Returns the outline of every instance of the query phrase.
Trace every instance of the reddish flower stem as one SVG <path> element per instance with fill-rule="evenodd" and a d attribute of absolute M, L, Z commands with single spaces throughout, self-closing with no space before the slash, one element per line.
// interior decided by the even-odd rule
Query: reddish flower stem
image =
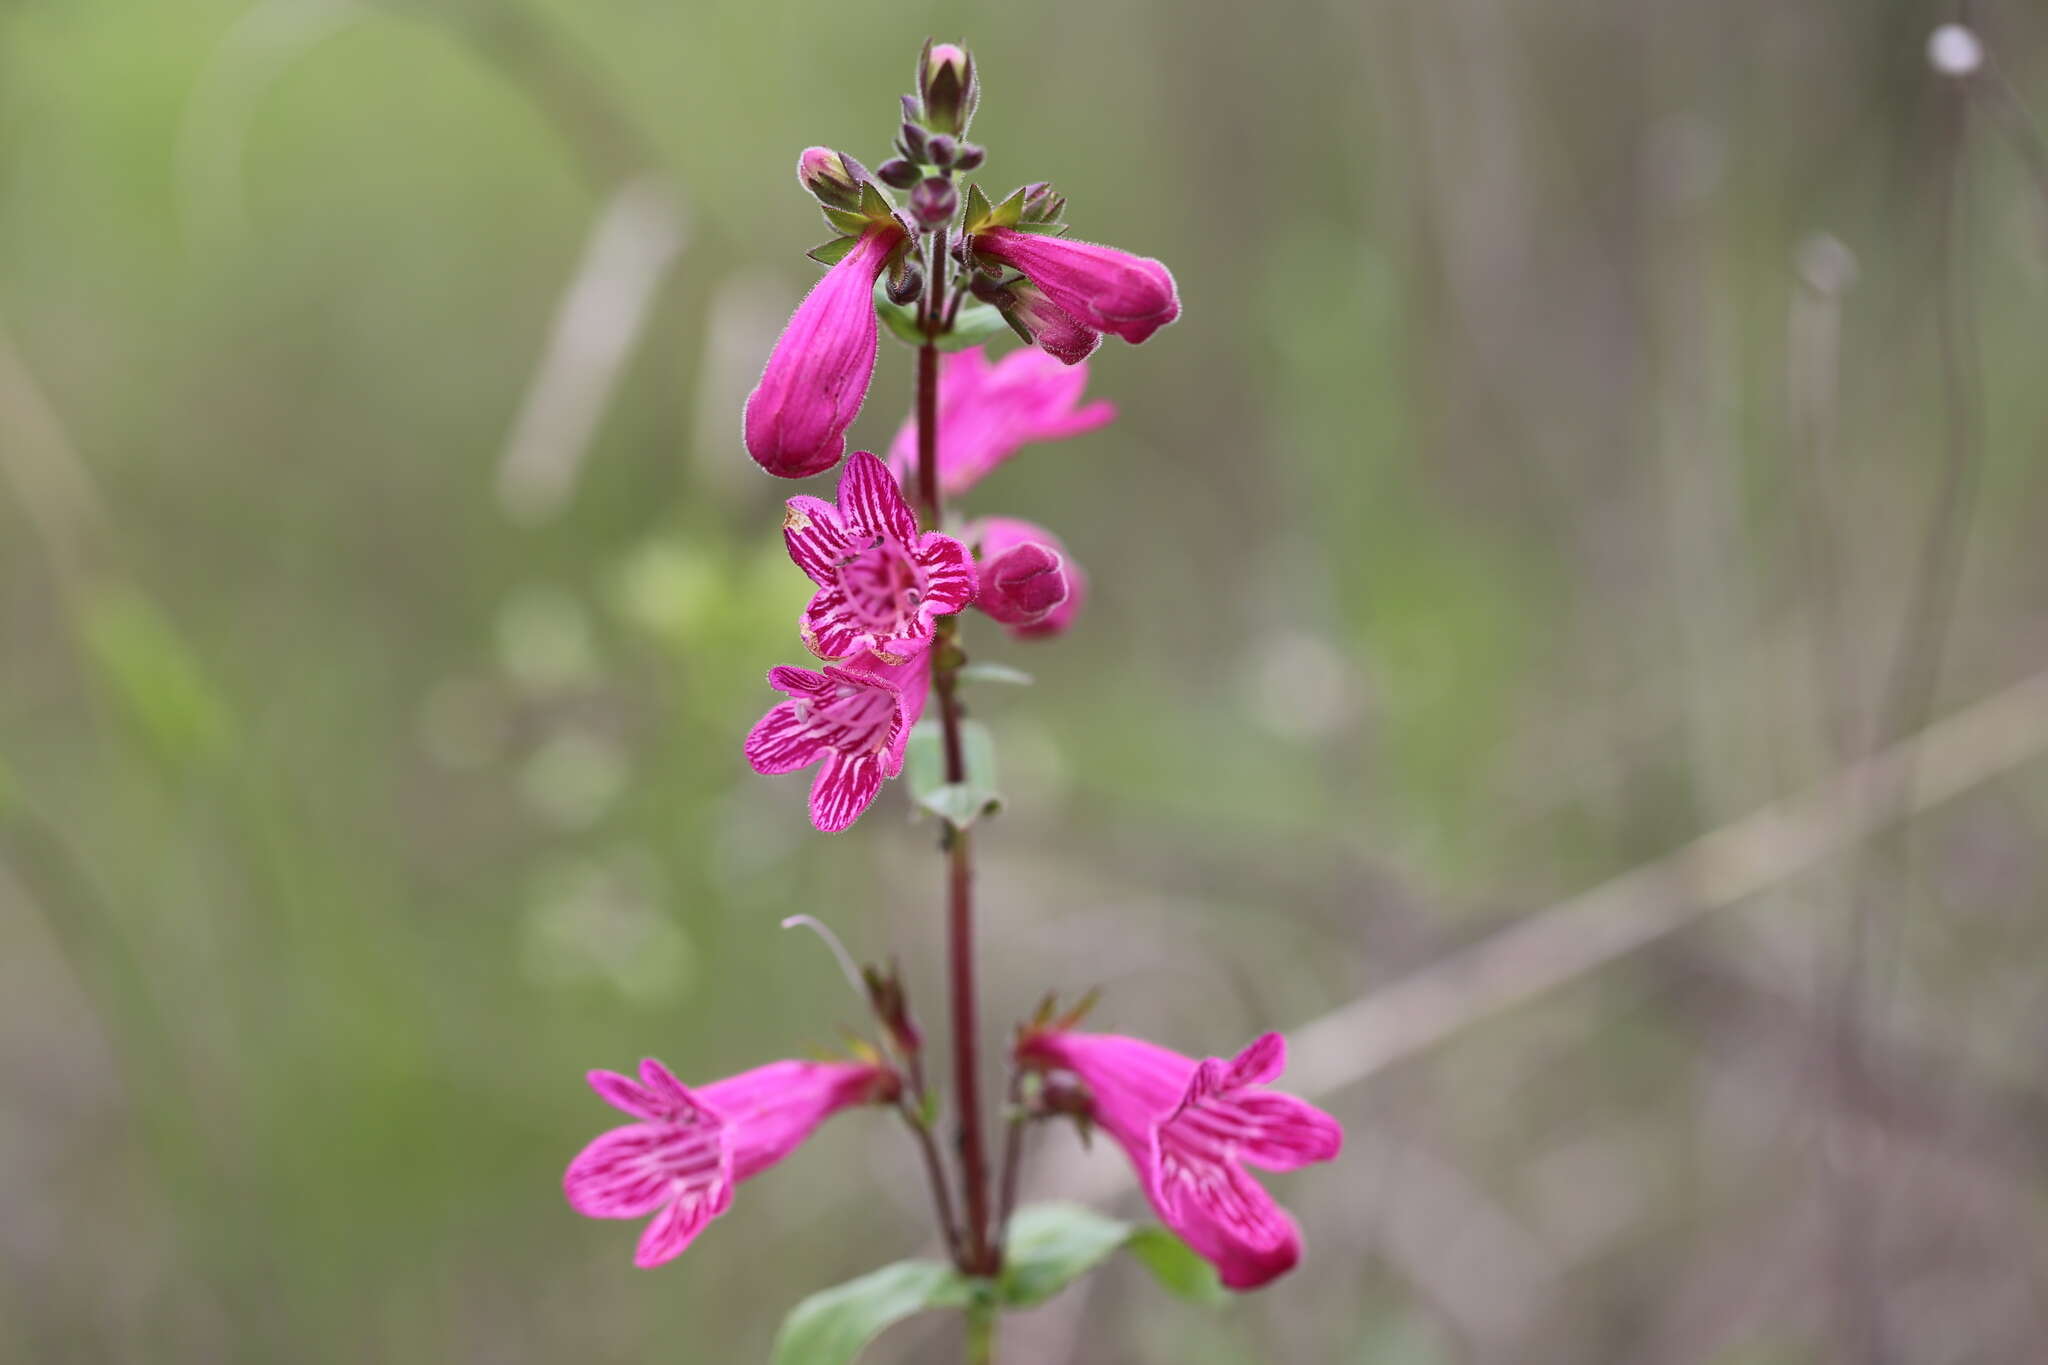
<path fill-rule="evenodd" d="M 957 1261 L 968 1274 L 991 1275 L 998 1269 L 990 1219 L 988 1161 L 980 1089 L 978 1024 L 973 933 L 971 840 L 967 831 L 948 825 L 944 841 L 948 867 L 947 935 L 955 1099 L 958 1115 L 958 1152 L 965 1219 Z M 939 310 L 944 284 L 942 244 L 934 237 L 926 303 L 927 340 L 918 350 L 916 407 L 918 439 L 918 495 L 928 530 L 942 527 L 944 510 L 938 475 L 937 387 L 938 351 L 933 337 L 943 324 Z M 933 645 L 933 687 L 938 699 L 947 783 L 958 784 L 966 779 L 956 675 L 962 657 L 956 646 L 957 618 L 946 618 Z"/>

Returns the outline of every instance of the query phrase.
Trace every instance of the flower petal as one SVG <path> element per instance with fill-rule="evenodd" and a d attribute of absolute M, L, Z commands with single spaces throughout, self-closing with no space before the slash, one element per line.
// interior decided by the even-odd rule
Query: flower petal
<path fill-rule="evenodd" d="M 832 682 L 821 672 L 795 666 L 782 665 L 770 669 L 768 676 L 769 686 L 792 696 L 821 697 L 831 694 L 833 688 Z"/>
<path fill-rule="evenodd" d="M 826 751 L 800 706 L 795 701 L 785 701 L 774 706 L 751 731 L 745 743 L 746 758 L 755 772 L 765 776 L 797 771 L 819 760 Z"/>
<path fill-rule="evenodd" d="M 663 1117 L 667 1111 L 665 1101 L 630 1078 L 608 1070 L 593 1070 L 587 1073 L 587 1082 L 607 1103 L 635 1118 L 651 1120 Z"/>
<path fill-rule="evenodd" d="M 788 500 L 783 527 L 786 545 L 792 561 L 818 585 L 826 586 L 836 581 L 837 569 L 852 543 L 835 507 L 819 498 L 799 495 Z"/>
<path fill-rule="evenodd" d="M 924 577 L 925 587 L 919 613 L 921 619 L 953 614 L 965 608 L 976 596 L 978 578 L 971 554 L 959 540 L 932 533 L 926 536 L 917 553 L 916 562 Z"/>
<path fill-rule="evenodd" d="M 687 1185 L 678 1190 L 675 1199 L 659 1212 L 643 1232 L 636 1249 L 635 1264 L 641 1268 L 651 1268 L 673 1259 L 684 1251 L 709 1222 L 729 1209 L 733 1188 L 729 1181 L 721 1180 L 707 1185 Z"/>
<path fill-rule="evenodd" d="M 805 647 L 820 658 L 828 660 L 844 659 L 863 651 L 873 640 L 872 632 L 853 616 L 844 591 L 835 585 L 820 589 L 810 600 L 799 623 L 799 635 Z"/>
<path fill-rule="evenodd" d="M 859 532 L 882 533 L 905 545 L 913 544 L 917 535 L 917 519 L 893 477 L 880 459 L 867 452 L 856 452 L 847 459 L 838 490 L 838 510 L 850 534 L 858 538 Z"/>
<path fill-rule="evenodd" d="M 814 826 L 822 832 L 835 833 L 850 827 L 873 801 L 883 782 L 881 753 L 870 752 L 853 755 L 833 753 L 827 759 L 812 787 L 810 798 L 810 811 Z"/>
<path fill-rule="evenodd" d="M 1164 1154 L 1149 1189 L 1159 1216 L 1199 1254 L 1216 1266 L 1224 1286 L 1239 1290 L 1255 1289 L 1293 1268 L 1300 1259 L 1300 1233 L 1294 1221 L 1255 1180 L 1229 1161 L 1182 1161 Z"/>

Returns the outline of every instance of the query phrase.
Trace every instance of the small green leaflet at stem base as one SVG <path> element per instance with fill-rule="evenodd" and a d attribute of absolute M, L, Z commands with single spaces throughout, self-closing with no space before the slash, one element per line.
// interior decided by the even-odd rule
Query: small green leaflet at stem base
<path fill-rule="evenodd" d="M 1161 1227 L 1126 1223 L 1077 1204 L 1058 1202 L 1027 1206 L 1012 1216 L 1006 1241 L 1005 1266 L 999 1288 L 1004 1306 L 1021 1309 L 1046 1301 L 1122 1248 L 1128 1248 L 1166 1290 L 1188 1301 L 1216 1305 L 1229 1299 L 1213 1267 Z"/>
<path fill-rule="evenodd" d="M 941 352 L 959 351 L 982 344 L 1005 331 L 1010 326 L 1001 313 L 991 305 L 975 302 L 964 305 L 959 311 L 950 330 L 930 339 Z M 883 282 L 878 281 L 875 294 L 875 304 L 878 317 L 891 333 L 910 346 L 921 347 L 927 339 L 918 321 L 914 307 L 897 304 L 888 299 Z M 817 251 L 828 250 L 832 244 L 828 244 Z"/>
<path fill-rule="evenodd" d="M 1021 686 L 1033 685 L 1034 680 L 1032 676 L 1022 671 L 1004 664 L 989 662 L 980 662 L 964 665 L 957 675 L 962 682 L 982 682 Z"/>
<path fill-rule="evenodd" d="M 972 720 L 960 724 L 961 744 L 966 776 L 962 783 L 947 783 L 943 733 L 937 720 L 926 719 L 913 728 L 906 749 L 904 773 L 915 803 L 945 819 L 956 828 L 964 829 L 1000 806 L 1000 797 L 995 785 L 995 751 L 992 737 L 986 727 Z"/>
<path fill-rule="evenodd" d="M 773 1365 L 849 1365 L 888 1327 L 930 1309 L 967 1307 L 975 1300 L 976 1285 L 952 1267 L 936 1260 L 901 1261 L 808 1297 L 796 1306 L 784 1321 L 774 1346 Z"/>
<path fill-rule="evenodd" d="M 1081 1205 L 1061 1202 L 1031 1205 L 1017 1211 L 1009 1222 L 1000 1287 L 1003 1303 L 1012 1308 L 1028 1307 L 1051 1299 L 1073 1281 L 1105 1260 L 1128 1240 L 1133 1227 Z"/>

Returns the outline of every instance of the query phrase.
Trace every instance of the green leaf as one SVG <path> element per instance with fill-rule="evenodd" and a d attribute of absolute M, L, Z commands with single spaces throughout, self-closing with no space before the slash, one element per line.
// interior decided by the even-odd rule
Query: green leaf
<path fill-rule="evenodd" d="M 989 339 L 1002 333 L 1010 325 L 998 309 L 978 301 L 963 304 L 956 317 L 952 330 L 933 339 L 937 349 L 946 352 L 958 351 L 986 343 Z M 888 298 L 883 282 L 878 280 L 874 296 L 877 315 L 889 330 L 908 345 L 920 348 L 927 339 L 917 320 L 915 309 L 908 305 L 896 304 Z"/>
<path fill-rule="evenodd" d="M 1131 1238 L 1134 1226 L 1077 1204 L 1061 1202 L 1027 1206 L 1014 1214 L 1009 1224 L 1000 1290 L 1004 1305 L 1016 1308 L 1028 1307 L 1050 1299 L 1078 1277 L 1100 1264 Z"/>
<path fill-rule="evenodd" d="M 943 735 L 938 720 L 922 720 L 911 732 L 906 750 L 904 773 L 914 801 L 959 828 L 967 828 L 983 815 L 1000 806 L 1000 796 L 995 785 L 995 752 L 992 736 L 986 727 L 972 720 L 960 723 L 962 754 L 967 779 L 960 783 L 946 782 Z"/>
<path fill-rule="evenodd" d="M 989 662 L 967 664 L 959 670 L 957 676 L 962 681 L 996 683 L 1020 686 L 1030 686 L 1034 681 L 1032 676 L 1022 671 L 1004 664 Z"/>
<path fill-rule="evenodd" d="M 956 315 L 952 329 L 937 340 L 940 350 L 953 351 L 962 350 L 984 343 L 1008 330 L 1009 324 L 1000 310 L 989 304 L 977 301 L 964 304 Z"/>
<path fill-rule="evenodd" d="M 912 347 L 921 347 L 927 339 L 911 307 L 894 303 L 888 298 L 884 281 L 878 279 L 874 295 L 877 315 L 890 332 Z"/>
<path fill-rule="evenodd" d="M 858 242 L 858 236 L 841 236 L 812 249 L 806 253 L 809 258 L 818 263 L 829 267 L 836 264 L 847 256 Z"/>
<path fill-rule="evenodd" d="M 912 1260 L 900 1262 L 807 1297 L 785 1319 L 774 1346 L 773 1365 L 848 1365 L 889 1326 L 929 1309 L 968 1306 L 975 1298 L 975 1285 L 951 1266 L 936 1261 Z"/>
<path fill-rule="evenodd" d="M 1141 1226 L 1133 1229 L 1125 1246 L 1150 1272 L 1161 1286 L 1184 1300 L 1214 1306 L 1228 1302 L 1230 1297 L 1214 1267 L 1163 1227 Z"/>

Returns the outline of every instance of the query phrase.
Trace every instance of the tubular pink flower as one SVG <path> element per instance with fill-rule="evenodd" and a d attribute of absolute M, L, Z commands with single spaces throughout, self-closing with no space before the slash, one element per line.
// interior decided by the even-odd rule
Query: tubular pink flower
<path fill-rule="evenodd" d="M 788 499 L 783 532 L 791 559 L 819 586 L 799 622 L 804 645 L 828 661 L 871 651 L 885 663 L 899 663 L 928 649 L 938 617 L 960 612 L 975 598 L 977 580 L 972 558 L 958 540 L 932 532 L 919 533 L 915 516 L 885 464 L 869 452 L 855 452 L 848 460 L 839 485 L 837 506 L 807 495 Z"/>
<path fill-rule="evenodd" d="M 992 364 L 983 348 L 975 347 L 942 357 L 938 389 L 938 444 L 940 489 L 949 498 L 963 494 L 1028 443 L 1068 438 L 1100 427 L 1115 418 L 1116 408 L 1107 401 L 1080 403 L 1087 380 L 1086 367 L 1068 368 L 1041 351 L 1020 348 Z M 901 426 L 891 446 L 889 464 L 903 487 L 914 484 L 918 442 L 914 418 Z"/>
<path fill-rule="evenodd" d="M 977 522 L 969 537 L 978 547 L 980 588 L 975 606 L 1022 638 L 1059 635 L 1071 625 L 1086 597 L 1087 581 L 1056 535 L 1028 521 L 991 517 Z"/>
<path fill-rule="evenodd" d="M 1243 1168 L 1284 1171 L 1335 1158 L 1342 1146 L 1342 1128 L 1333 1117 L 1300 1099 L 1265 1087 L 1285 1068 L 1285 1043 L 1278 1033 L 1264 1034 L 1229 1062 L 1215 1057 L 1199 1062 L 1137 1038 L 1044 1030 L 1024 1037 L 1018 1048 L 1019 1061 L 1074 1074 L 1092 1095 L 1092 1119 L 1122 1147 L 1131 1161 L 1156 1212 L 1191 1248 L 1218 1267 L 1224 1285 L 1241 1291 L 1260 1287 L 1295 1266 L 1301 1254 L 1299 1230 L 1293 1220 Z"/>
<path fill-rule="evenodd" d="M 773 706 L 749 734 L 745 744 L 746 759 L 758 774 L 777 775 L 823 763 L 811 789 L 809 805 L 812 822 L 821 832 L 836 833 L 852 825 L 872 802 L 884 781 L 900 775 L 910 731 L 922 714 L 929 689 L 929 653 L 894 665 L 870 656 L 819 671 L 783 665 L 770 670 L 767 681 L 790 699 Z"/>
<path fill-rule="evenodd" d="M 631 1219 L 653 1215 L 638 1243 L 634 1264 L 647 1269 L 679 1256 L 710 1221 L 729 1208 L 734 1187 L 771 1167 L 793 1152 L 822 1122 L 844 1108 L 891 1098 L 898 1080 L 887 1068 L 874 1064 L 778 1061 L 691 1091 L 657 1060 L 642 1061 L 639 1081 L 604 1069 L 588 1072 L 589 1083 L 606 1102 L 639 1121 L 607 1131 L 587 1145 L 568 1165 L 563 1182 L 568 1204 L 579 1213 L 596 1218 Z"/>
<path fill-rule="evenodd" d="M 1138 344 L 1178 317 L 1180 307 L 1173 276 L 1161 262 L 1102 245 L 999 227 L 977 232 L 972 241 L 978 254 L 1021 271 L 1059 307 L 1087 326 Z"/>
<path fill-rule="evenodd" d="M 878 347 L 878 323 L 872 300 L 873 286 L 904 237 L 904 229 L 893 221 L 868 227 L 849 254 L 832 267 L 801 302 L 772 350 L 759 383 L 746 400 L 743 425 L 745 447 L 760 466 L 779 477 L 800 478 L 823 472 L 837 463 L 845 450 L 845 433 L 861 409 L 873 373 Z"/>

